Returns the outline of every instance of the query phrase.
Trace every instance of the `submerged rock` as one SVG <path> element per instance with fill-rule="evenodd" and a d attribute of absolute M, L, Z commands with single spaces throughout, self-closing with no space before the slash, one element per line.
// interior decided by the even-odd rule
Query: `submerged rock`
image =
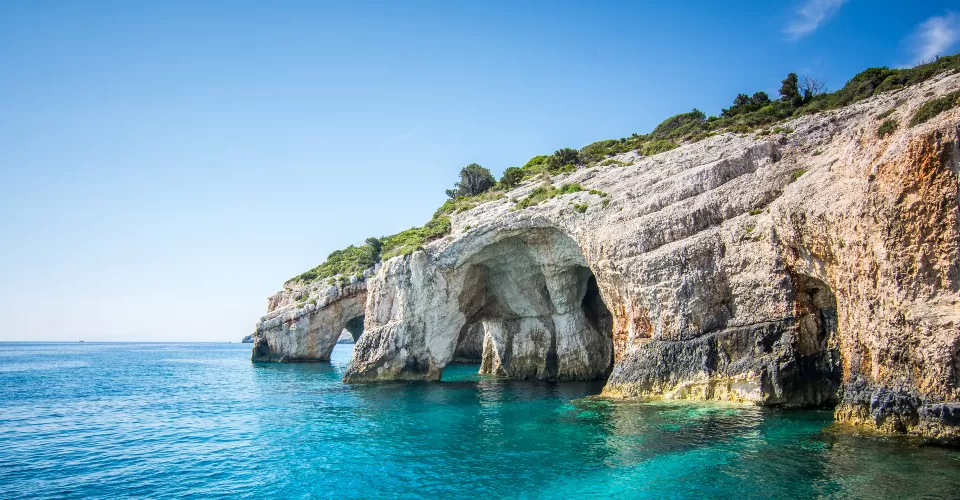
<path fill-rule="evenodd" d="M 555 186 L 576 182 L 589 190 L 562 195 L 522 210 L 514 203 L 535 189 L 537 182 L 523 184 L 503 197 L 452 217 L 453 233 L 411 254 L 388 260 L 355 284 L 342 287 L 298 283 L 273 296 L 257 329 L 253 360 L 289 361 L 325 360 L 347 323 L 363 324 L 345 380 L 352 383 L 382 380 L 439 380 L 443 367 L 455 360 L 481 360 L 482 372 L 520 379 L 571 380 L 607 378 L 604 394 L 613 397 L 655 397 L 737 401 L 776 406 L 835 406 L 837 419 L 953 443 L 960 437 L 960 271 L 958 217 L 960 113 L 954 108 L 919 126 L 900 128 L 880 139 L 877 132 L 882 111 L 903 123 L 928 99 L 960 89 L 960 75 L 948 75 L 825 113 L 801 117 L 785 124 L 793 132 L 771 136 L 722 134 L 647 158 L 632 152 L 615 157 L 621 164 L 581 169 L 550 181 Z"/>

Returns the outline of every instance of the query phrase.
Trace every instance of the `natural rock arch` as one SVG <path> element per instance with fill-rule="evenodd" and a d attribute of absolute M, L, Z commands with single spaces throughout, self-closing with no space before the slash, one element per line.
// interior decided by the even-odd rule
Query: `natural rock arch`
<path fill-rule="evenodd" d="M 259 362 L 307 362 L 328 361 L 340 335 L 345 328 L 357 339 L 363 331 L 364 313 L 367 300 L 366 285 L 359 283 L 341 288 L 337 287 L 329 289 L 335 292 L 325 296 L 317 303 L 307 303 L 302 308 L 292 309 L 280 309 L 261 319 L 255 338 L 252 359 Z"/>
<path fill-rule="evenodd" d="M 593 274 L 588 268 L 582 254 L 570 251 L 575 245 L 571 239 L 551 234 L 545 238 L 533 239 L 517 235 L 502 239 L 482 248 L 460 267 L 466 268 L 464 285 L 458 298 L 458 305 L 465 318 L 464 328 L 470 329 L 479 324 L 483 328 L 482 373 L 517 379 L 576 380 L 606 378 L 612 363 L 612 342 L 610 314 L 603 303 Z M 557 243 L 566 247 L 560 254 L 563 258 L 555 259 Z"/>
<path fill-rule="evenodd" d="M 530 227 L 519 230 L 490 230 L 463 239 L 455 250 L 431 258 L 420 251 L 405 259 L 394 259 L 369 286 L 371 295 L 367 316 L 368 332 L 358 343 L 345 381 L 377 380 L 386 378 L 439 380 L 443 368 L 464 352 L 467 340 L 483 331 L 482 371 L 508 378 L 552 380 L 604 379 L 610 372 L 613 358 L 612 323 L 594 276 L 580 247 L 574 239 L 556 227 Z"/>
<path fill-rule="evenodd" d="M 365 319 L 363 314 L 351 318 L 345 324 L 343 329 L 349 332 L 355 343 L 360 338 L 363 332 L 364 324 Z"/>

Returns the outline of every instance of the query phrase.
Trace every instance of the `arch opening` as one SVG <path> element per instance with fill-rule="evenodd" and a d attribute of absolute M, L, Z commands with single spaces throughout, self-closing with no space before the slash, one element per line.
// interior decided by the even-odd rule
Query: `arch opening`
<path fill-rule="evenodd" d="M 611 371 L 613 361 L 612 316 L 604 303 L 596 278 L 573 241 L 557 232 L 546 237 L 516 236 L 501 240 L 482 249 L 467 264 L 462 291 L 458 299 L 465 320 L 458 333 L 452 362 L 480 362 L 479 373 L 510 379 L 528 379 L 554 381 L 571 380 L 605 380 Z"/>
<path fill-rule="evenodd" d="M 363 332 L 365 317 L 364 315 L 359 315 L 347 321 L 344 326 L 343 330 L 348 332 L 354 342 L 358 341 Z"/>

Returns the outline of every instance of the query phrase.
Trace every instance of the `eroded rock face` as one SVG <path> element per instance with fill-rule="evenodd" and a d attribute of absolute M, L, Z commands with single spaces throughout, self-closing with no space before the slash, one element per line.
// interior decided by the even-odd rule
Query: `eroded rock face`
<path fill-rule="evenodd" d="M 362 319 L 366 302 L 366 287 L 364 281 L 342 287 L 335 285 L 321 289 L 308 287 L 290 288 L 268 299 L 268 314 L 262 317 L 253 336 L 254 340 L 252 359 L 256 361 L 300 362 L 315 361 L 329 361 L 330 355 L 342 332 L 346 330 L 357 336 L 362 332 Z"/>
<path fill-rule="evenodd" d="M 382 271 L 368 281 L 369 297 L 365 332 L 356 345 L 354 359 L 346 380 L 363 381 L 390 379 L 439 379 L 442 368 L 455 357 L 464 327 L 468 336 L 471 325 L 481 324 L 483 372 L 521 379 L 569 380 L 602 378 L 609 372 L 613 358 L 609 319 L 604 319 L 596 304 L 583 302 L 588 297 L 591 274 L 576 242 L 556 229 L 531 226 L 520 229 L 475 233 L 475 237 L 450 248 L 434 262 L 424 251 L 385 263 Z"/>
<path fill-rule="evenodd" d="M 486 335 L 482 321 L 470 324 L 464 325 L 460 333 L 454 355 L 453 363 L 480 363 L 483 358 L 483 352 Z"/>
<path fill-rule="evenodd" d="M 261 321 L 257 341 L 269 344 L 270 360 L 303 350 L 315 322 L 340 324 L 363 313 L 365 324 L 345 381 L 438 379 L 445 365 L 482 338 L 482 371 L 507 377 L 557 380 L 607 378 L 604 394 L 613 397 L 657 397 L 727 400 L 786 406 L 834 406 L 840 420 L 952 442 L 960 438 L 960 271 L 958 213 L 960 110 L 951 110 L 920 126 L 908 127 L 909 118 L 924 101 L 960 88 L 960 74 L 870 99 L 833 112 L 804 117 L 785 124 L 795 132 L 772 136 L 722 134 L 649 158 L 626 153 L 615 158 L 627 164 L 582 169 L 552 183 L 578 183 L 609 195 L 574 192 L 519 211 L 512 208 L 537 185 L 529 182 L 500 199 L 453 217 L 453 233 L 413 254 L 388 261 L 365 281 L 364 292 L 338 298 L 308 312 L 290 305 Z M 878 114 L 891 109 L 900 127 L 885 139 L 877 138 Z M 573 203 L 589 205 L 584 213 L 574 210 Z M 293 300 L 288 290 L 275 304 Z"/>

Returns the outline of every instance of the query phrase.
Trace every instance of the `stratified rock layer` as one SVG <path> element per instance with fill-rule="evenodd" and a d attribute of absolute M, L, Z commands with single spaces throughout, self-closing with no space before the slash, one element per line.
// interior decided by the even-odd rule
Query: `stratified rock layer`
<path fill-rule="evenodd" d="M 608 378 L 603 394 L 613 397 L 656 397 L 738 401 L 785 406 L 834 406 L 839 420 L 956 443 L 960 434 L 960 273 L 958 215 L 960 112 L 952 109 L 917 127 L 905 125 L 921 103 L 960 88 L 960 76 L 950 75 L 836 110 L 787 122 L 793 133 L 774 135 L 720 135 L 648 158 L 629 153 L 614 158 L 625 165 L 598 166 L 550 180 L 556 186 L 573 182 L 598 191 L 567 194 L 523 210 L 513 207 L 537 185 L 529 182 L 500 199 L 453 217 L 453 233 L 410 255 L 389 260 L 358 283 L 344 287 L 295 284 L 274 296 L 257 330 L 254 360 L 324 360 L 347 322 L 365 321 L 345 381 L 438 380 L 445 365 L 458 357 L 481 358 L 482 371 L 506 377 L 557 380 Z M 901 126 L 892 134 L 879 139 L 877 114 L 890 110 Z M 307 296 L 320 298 L 316 305 L 297 303 Z M 583 213 L 572 204 L 589 205 Z"/>

